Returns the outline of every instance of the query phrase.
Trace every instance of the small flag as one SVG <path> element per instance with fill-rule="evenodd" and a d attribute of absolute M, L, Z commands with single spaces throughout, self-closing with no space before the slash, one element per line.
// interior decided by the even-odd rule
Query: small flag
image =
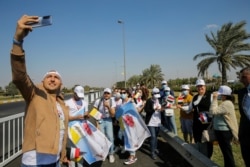
<path fill-rule="evenodd" d="M 102 114 L 95 108 L 94 108 L 90 111 L 90 115 L 96 119 L 96 120 L 100 120 L 102 118 Z"/>
<path fill-rule="evenodd" d="M 172 95 L 168 95 L 166 99 L 166 101 L 172 104 L 174 103 L 175 99 Z"/>
<path fill-rule="evenodd" d="M 69 136 L 74 144 L 77 143 L 78 143 L 78 142 L 81 138 L 81 134 L 79 134 L 79 132 L 73 127 L 71 128 L 69 128 L 69 129 L 71 136 Z"/>
<path fill-rule="evenodd" d="M 177 99 L 178 104 L 183 104 L 184 100 L 183 96 L 179 96 Z"/>

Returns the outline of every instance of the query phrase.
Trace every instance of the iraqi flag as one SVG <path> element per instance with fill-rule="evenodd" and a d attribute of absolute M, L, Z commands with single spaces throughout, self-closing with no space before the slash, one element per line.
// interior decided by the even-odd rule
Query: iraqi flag
<path fill-rule="evenodd" d="M 135 151 L 139 149 L 143 143 L 146 138 L 150 137 L 150 132 L 145 124 L 143 120 L 136 109 L 133 102 L 129 102 L 119 108 L 116 112 L 116 119 L 119 120 L 121 130 L 123 130 L 124 138 L 125 150 L 130 151 Z"/>
<path fill-rule="evenodd" d="M 91 164 L 97 161 L 100 161 L 105 160 L 109 152 L 109 150 L 112 144 L 100 130 L 95 127 L 92 123 L 86 120 L 81 122 L 79 121 L 74 123 L 73 125 L 69 126 L 68 133 L 69 138 L 74 145 L 75 147 L 79 148 L 81 153 L 82 153 L 81 157 L 85 159 L 88 163 L 89 164 Z M 80 159 L 78 158 L 77 162 Z"/>

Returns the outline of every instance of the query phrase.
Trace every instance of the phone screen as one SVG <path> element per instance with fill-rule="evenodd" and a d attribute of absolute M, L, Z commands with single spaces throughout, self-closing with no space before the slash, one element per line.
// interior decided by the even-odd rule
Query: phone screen
<path fill-rule="evenodd" d="M 36 23 L 32 22 L 27 24 L 30 25 L 34 28 L 36 27 L 40 27 L 45 26 L 52 25 L 52 16 L 48 15 L 49 16 L 43 16 L 38 18 L 38 22 Z"/>

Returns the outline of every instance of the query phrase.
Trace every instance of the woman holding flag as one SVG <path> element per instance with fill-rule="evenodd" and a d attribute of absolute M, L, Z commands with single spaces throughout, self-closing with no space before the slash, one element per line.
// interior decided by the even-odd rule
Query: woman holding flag
<path fill-rule="evenodd" d="M 124 137 L 124 144 L 125 150 L 129 151 L 130 155 L 127 160 L 124 161 L 124 164 L 129 165 L 135 163 L 137 160 L 136 154 L 136 150 L 139 149 L 142 144 L 143 144 L 144 140 L 150 136 L 150 133 L 141 117 L 138 112 L 138 109 L 133 101 L 131 97 L 132 97 L 130 90 L 128 89 L 122 88 L 120 94 L 121 94 L 122 104 L 117 110 L 116 114 L 116 118 L 119 122 L 120 128 L 119 136 L 120 138 Z"/>

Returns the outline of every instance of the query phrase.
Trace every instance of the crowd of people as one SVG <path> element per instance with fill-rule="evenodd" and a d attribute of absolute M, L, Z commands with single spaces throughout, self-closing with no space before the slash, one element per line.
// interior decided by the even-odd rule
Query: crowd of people
<path fill-rule="evenodd" d="M 180 94 L 177 97 L 168 85 L 166 80 L 163 80 L 160 88 L 154 87 L 150 92 L 144 84 L 137 84 L 134 89 L 122 88 L 117 88 L 113 89 L 108 88 L 104 89 L 102 98 L 96 100 L 91 111 L 88 107 L 88 103 L 84 100 L 84 88 L 79 85 L 74 88 L 72 98 L 65 100 L 61 94 L 62 76 L 55 70 L 48 71 L 44 76 L 40 84 L 35 85 L 28 75 L 26 67 L 26 56 L 22 45 L 24 39 L 33 28 L 26 23 L 38 21 L 38 17 L 24 15 L 18 21 L 13 40 L 13 46 L 11 52 L 11 65 L 13 82 L 20 91 L 26 103 L 25 114 L 24 141 L 22 147 L 22 167 L 44 167 L 58 167 L 62 163 L 71 164 L 75 163 L 88 164 L 98 161 L 105 161 L 107 156 L 110 163 L 114 163 L 116 150 L 129 151 L 129 157 L 123 163 L 129 165 L 135 163 L 137 160 L 136 152 L 147 138 L 149 138 L 150 151 L 152 159 L 156 159 L 159 152 L 157 144 L 157 139 L 161 125 L 177 136 L 177 128 L 175 120 L 175 114 L 176 108 L 180 113 L 181 130 L 186 143 L 195 143 L 199 151 L 210 159 L 213 152 L 213 142 L 202 142 L 202 133 L 212 122 L 216 136 L 224 158 L 224 164 L 226 167 L 235 166 L 235 162 L 232 152 L 231 142 L 240 143 L 242 156 L 246 166 L 250 166 L 249 151 L 250 153 L 250 130 L 250 68 L 246 67 L 240 71 L 240 81 L 246 86 L 239 91 L 238 98 L 239 109 L 241 115 L 239 127 L 235 116 L 234 99 L 231 88 L 225 85 L 220 86 L 219 90 L 215 92 L 211 92 L 207 91 L 205 81 L 201 79 L 197 80 L 195 85 L 198 93 L 193 95 L 188 84 L 182 85 Z M 218 96 L 222 102 L 218 103 Z"/>

